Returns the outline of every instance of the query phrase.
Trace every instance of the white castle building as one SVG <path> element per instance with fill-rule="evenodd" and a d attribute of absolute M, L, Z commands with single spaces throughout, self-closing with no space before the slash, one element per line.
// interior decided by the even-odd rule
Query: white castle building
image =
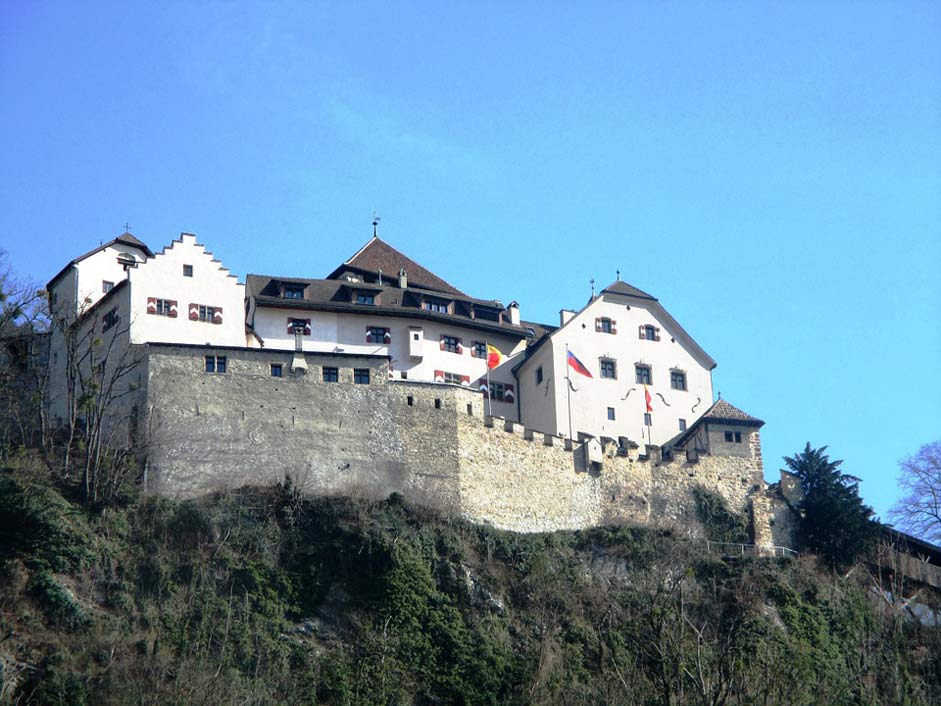
<path fill-rule="evenodd" d="M 665 446 L 693 431 L 694 423 L 714 407 L 711 373 L 716 363 L 654 297 L 621 281 L 613 282 L 578 311 L 562 310 L 558 327 L 522 321 L 519 304 L 470 297 L 375 236 L 322 280 L 248 274 L 244 285 L 187 232 L 156 254 L 130 233 L 126 233 L 69 262 L 47 285 L 52 311 L 60 323 L 53 335 L 49 408 L 53 418 L 66 419 L 68 349 L 81 331 L 98 333 L 112 351 L 147 342 L 207 346 L 206 373 L 226 374 L 226 357 L 218 348 L 245 348 L 296 353 L 290 366 L 272 361 L 271 376 L 308 375 L 304 352 L 387 357 L 390 379 L 469 387 L 485 397 L 489 413 L 549 434 L 573 438 L 608 438 L 626 444 Z M 502 362 L 487 375 L 487 344 L 500 350 Z M 344 384 L 334 367 L 316 370 L 325 383 Z M 569 352 L 585 367 L 581 373 L 569 363 Z M 736 419 L 761 423 L 735 409 Z M 744 443 L 733 432 L 724 442 Z"/>

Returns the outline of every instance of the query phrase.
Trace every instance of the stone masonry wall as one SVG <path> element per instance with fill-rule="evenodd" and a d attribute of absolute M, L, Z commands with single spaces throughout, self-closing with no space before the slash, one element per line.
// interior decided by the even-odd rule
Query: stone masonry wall
<path fill-rule="evenodd" d="M 673 527 L 693 536 L 701 532 L 691 492 L 698 484 L 721 494 L 735 511 L 752 511 L 756 541 L 790 544 L 775 533 L 777 508 L 765 490 L 757 430 L 742 430 L 749 438 L 734 455 L 703 455 L 693 464 L 681 454 L 674 460 L 660 461 L 658 449 L 652 448 L 650 459 L 634 450 L 619 453 L 614 443 L 602 448 L 597 440 L 574 444 L 486 414 L 486 402 L 478 391 L 454 385 L 388 380 L 388 358 L 306 353 L 307 373 L 291 374 L 292 351 L 159 345 L 145 347 L 150 439 L 148 458 L 149 490 L 186 497 L 221 489 L 281 482 L 288 474 L 303 492 L 384 497 L 398 491 L 414 500 L 505 529 L 526 532 L 581 528 L 608 523 L 631 522 Z M 226 355 L 226 374 L 205 372 L 206 355 Z M 323 366 L 339 368 L 339 383 L 322 382 Z M 369 369 L 370 384 L 354 384 L 353 369 Z M 282 364 L 282 378 L 271 376 L 271 363 Z"/>

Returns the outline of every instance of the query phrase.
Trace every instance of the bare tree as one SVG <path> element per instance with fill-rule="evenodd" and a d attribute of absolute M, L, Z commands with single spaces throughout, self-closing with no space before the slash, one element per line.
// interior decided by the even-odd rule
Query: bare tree
<path fill-rule="evenodd" d="M 917 453 L 902 460 L 900 464 L 899 486 L 906 492 L 890 511 L 890 516 L 902 530 L 930 542 L 941 543 L 941 441 L 934 441 L 921 447 Z"/>
<path fill-rule="evenodd" d="M 42 427 L 42 407 L 44 354 L 47 341 L 48 320 L 42 290 L 34 283 L 16 276 L 8 265 L 5 251 L 0 250 L 0 447 L 21 444 L 31 444 Z"/>

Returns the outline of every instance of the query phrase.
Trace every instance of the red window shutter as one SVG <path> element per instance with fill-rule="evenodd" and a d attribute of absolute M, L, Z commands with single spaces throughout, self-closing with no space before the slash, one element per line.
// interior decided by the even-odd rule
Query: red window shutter
<path fill-rule="evenodd" d="M 365 342 L 367 343 L 371 343 L 373 342 L 372 337 L 371 327 L 367 326 L 366 327 L 366 337 Z"/>
<path fill-rule="evenodd" d="M 199 321 L 199 305 L 196 303 L 190 303 L 188 311 L 189 311 L 189 320 L 194 321 Z"/>
<path fill-rule="evenodd" d="M 391 329 L 387 328 L 384 329 L 383 342 L 385 344 L 391 344 Z"/>
<path fill-rule="evenodd" d="M 293 334 L 294 323 L 294 319 L 293 319 L 289 317 L 287 319 L 287 333 L 289 334 Z"/>
<path fill-rule="evenodd" d="M 464 385 L 469 385 L 470 379 L 470 377 L 466 375 L 462 375 L 461 378 L 461 384 Z"/>
<path fill-rule="evenodd" d="M 177 318 L 178 312 L 178 304 L 176 300 L 170 300 L 169 303 L 170 308 L 169 315 L 170 318 Z"/>
<path fill-rule="evenodd" d="M 463 352 L 462 339 L 458 339 L 457 348 L 457 353 L 459 354 L 463 354 Z"/>
<path fill-rule="evenodd" d="M 444 371 L 440 370 L 434 370 L 434 381 L 442 383 L 444 382 Z"/>
<path fill-rule="evenodd" d="M 611 332 L 612 334 L 616 334 L 617 332 L 616 328 L 617 324 L 616 320 L 611 320 Z"/>
<path fill-rule="evenodd" d="M 156 297 L 147 297 L 147 314 L 156 314 Z"/>
<path fill-rule="evenodd" d="M 645 326 L 640 324 L 639 329 L 639 338 L 642 340 L 646 339 L 645 338 Z"/>
<path fill-rule="evenodd" d="M 600 332 L 602 331 L 601 318 L 596 318 L 595 321 L 595 330 L 596 332 Z"/>
<path fill-rule="evenodd" d="M 659 341 L 661 340 L 660 333 L 660 328 L 658 327 L 656 328 L 655 329 L 655 341 Z"/>
<path fill-rule="evenodd" d="M 215 307 L 214 310 L 213 324 L 222 324 L 223 322 L 222 314 L 223 310 L 221 307 Z"/>
<path fill-rule="evenodd" d="M 445 349 L 445 341 L 443 335 L 440 340 L 439 346 L 440 350 L 444 351 Z"/>
<path fill-rule="evenodd" d="M 478 382 L 478 390 L 483 394 L 484 398 L 489 398 L 489 389 L 486 378 L 481 378 Z"/>
<path fill-rule="evenodd" d="M 506 384 L 504 394 L 504 401 L 512 404 L 515 400 L 514 386 L 510 384 Z"/>

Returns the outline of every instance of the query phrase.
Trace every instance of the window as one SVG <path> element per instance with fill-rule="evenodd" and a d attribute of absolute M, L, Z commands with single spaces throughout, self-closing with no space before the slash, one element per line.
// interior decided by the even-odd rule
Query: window
<path fill-rule="evenodd" d="M 462 377 L 461 375 L 449 372 L 444 372 L 444 382 L 454 384 L 462 384 Z"/>
<path fill-rule="evenodd" d="M 537 385 L 541 384 L 543 380 L 543 369 L 540 365 L 535 372 L 535 380 Z"/>
<path fill-rule="evenodd" d="M 602 333 L 612 333 L 612 320 L 606 317 L 602 317 L 599 321 L 599 331 Z"/>
<path fill-rule="evenodd" d="M 503 383 L 495 382 L 490 383 L 490 399 L 498 401 L 505 401 L 506 395 L 506 387 Z"/>
<path fill-rule="evenodd" d="M 601 359 L 600 364 L 600 378 L 616 379 L 616 363 L 614 360 L 606 359 Z"/>
<path fill-rule="evenodd" d="M 171 311 L 176 304 L 170 300 L 160 299 L 156 299 L 154 303 L 155 307 L 155 313 L 158 315 L 167 316 L 171 316 Z"/>
<path fill-rule="evenodd" d="M 206 322 L 213 322 L 215 317 L 215 307 L 202 305 L 199 305 L 199 311 L 198 320 Z"/>
<path fill-rule="evenodd" d="M 440 347 L 443 351 L 455 353 L 461 353 L 462 351 L 460 339 L 456 337 L 443 335 L 441 339 Z"/>
<path fill-rule="evenodd" d="M 324 367 L 322 371 L 322 378 L 323 382 L 328 383 L 337 383 L 339 378 L 338 373 L 338 368 L 334 367 Z"/>
<path fill-rule="evenodd" d="M 294 299 L 302 299 L 304 294 L 305 285 L 289 284 L 284 286 L 284 297 Z"/>
<path fill-rule="evenodd" d="M 607 407 L 607 419 L 611 421 L 615 421 L 615 408 L 611 407 Z"/>
<path fill-rule="evenodd" d="M 277 378 L 281 378 L 283 373 L 283 365 L 279 363 L 272 363 L 270 366 L 270 372 L 271 376 Z"/>
<path fill-rule="evenodd" d="M 638 364 L 639 365 L 635 365 L 635 375 L 636 383 L 639 384 L 650 385 L 652 378 L 651 370 L 650 366 Z"/>
<path fill-rule="evenodd" d="M 729 443 L 741 443 L 742 439 L 740 432 L 732 432 L 726 431 L 724 434 L 725 441 Z"/>
<path fill-rule="evenodd" d="M 645 325 L 643 328 L 643 337 L 645 340 L 649 340 L 653 341 L 658 340 L 656 327 L 649 325 Z"/>
<path fill-rule="evenodd" d="M 115 326 L 119 321 L 119 317 L 117 313 L 117 308 L 111 310 L 105 314 L 102 320 L 103 323 L 102 330 L 106 331 Z"/>
<path fill-rule="evenodd" d="M 414 402 L 414 400 L 413 396 L 409 395 L 411 396 L 407 396 L 407 405 L 409 406 L 413 406 Z"/>
<path fill-rule="evenodd" d="M 472 356 L 477 358 L 488 359 L 487 346 L 485 342 L 474 341 L 472 349 Z"/>
<path fill-rule="evenodd" d="M 210 373 L 222 374 L 226 373 L 227 361 L 225 356 L 213 356 L 205 356 L 205 372 Z"/>
<path fill-rule="evenodd" d="M 107 293 L 111 291 L 114 287 L 114 282 L 102 280 L 102 289 L 103 293 Z"/>
<path fill-rule="evenodd" d="M 367 334 L 366 338 L 366 342 L 386 345 L 392 342 L 389 328 L 369 326 L 366 330 Z"/>
<path fill-rule="evenodd" d="M 354 369 L 354 380 L 353 380 L 355 384 L 369 384 L 370 380 L 370 373 L 369 369 Z"/>
<path fill-rule="evenodd" d="M 193 277 L 193 266 L 188 264 L 183 264 L 183 277 Z"/>
<path fill-rule="evenodd" d="M 681 432 L 686 431 L 687 427 L 687 424 L 686 419 L 681 418 L 678 420 L 679 424 L 679 431 Z"/>
<path fill-rule="evenodd" d="M 356 303 L 363 305 L 375 305 L 375 295 L 368 293 L 356 293 Z"/>
<path fill-rule="evenodd" d="M 449 313 L 449 305 L 445 303 L 433 301 L 424 301 L 422 304 L 422 309 L 429 311 L 441 313 Z"/>
<path fill-rule="evenodd" d="M 652 417 L 651 413 L 645 413 L 644 416 L 644 425 L 647 426 L 651 426 L 652 424 Z"/>
<path fill-rule="evenodd" d="M 413 332 L 412 336 L 412 340 L 417 341 L 421 340 L 420 339 L 420 334 L 417 332 Z"/>
<path fill-rule="evenodd" d="M 436 398 L 434 402 L 434 405 L 435 409 L 441 409 L 442 404 L 440 398 Z"/>
<path fill-rule="evenodd" d="M 687 390 L 686 376 L 685 372 L 673 370 L 675 371 L 671 371 L 671 388 L 678 390 Z"/>

